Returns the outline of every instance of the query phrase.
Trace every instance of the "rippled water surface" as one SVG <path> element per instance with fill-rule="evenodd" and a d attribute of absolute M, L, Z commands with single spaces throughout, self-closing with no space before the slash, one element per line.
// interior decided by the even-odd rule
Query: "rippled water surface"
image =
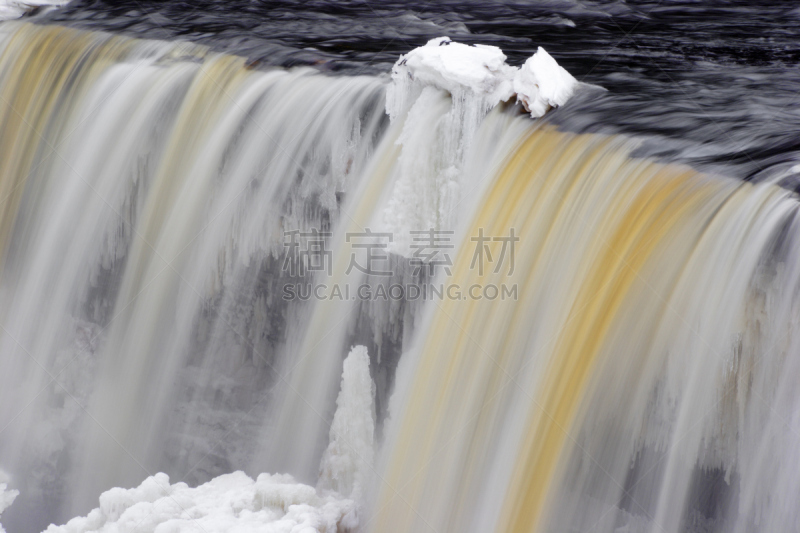
<path fill-rule="evenodd" d="M 749 179 L 779 178 L 791 187 L 800 177 L 793 168 L 800 154 L 800 6 L 795 2 L 773 2 L 769 5 L 741 2 L 582 2 L 565 0 L 516 2 L 478 1 L 351 1 L 267 2 L 252 0 L 142 1 L 79 0 L 64 9 L 44 15 L 42 20 L 157 39 L 185 39 L 246 56 L 259 65 L 314 65 L 323 70 L 341 74 L 386 73 L 399 55 L 431 38 L 445 34 L 464 42 L 492 44 L 502 47 L 512 64 L 519 64 L 541 44 L 580 80 L 607 88 L 608 92 L 589 92 L 552 118 L 572 129 L 584 131 L 620 131 L 652 138 L 643 147 L 643 153 L 689 162 L 698 167 Z"/>

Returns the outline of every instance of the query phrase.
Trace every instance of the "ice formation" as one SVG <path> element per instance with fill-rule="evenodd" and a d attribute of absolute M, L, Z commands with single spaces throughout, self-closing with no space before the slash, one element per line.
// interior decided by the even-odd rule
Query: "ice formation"
<path fill-rule="evenodd" d="M 431 40 L 424 46 L 415 49 L 400 57 L 392 71 L 392 85 L 388 88 L 387 101 L 387 112 L 393 120 L 412 105 L 424 87 L 430 86 L 444 90 L 455 96 L 465 92 L 482 98 L 488 107 L 492 107 L 502 101 L 506 101 L 513 96 L 513 79 L 516 69 L 506 64 L 506 56 L 498 47 L 482 45 L 471 46 L 452 41 L 447 37 L 439 37 Z"/>
<path fill-rule="evenodd" d="M 255 481 L 243 472 L 239 471 L 219 476 L 193 489 L 183 482 L 171 484 L 167 474 L 159 473 L 144 480 L 139 487 L 130 489 L 114 488 L 102 493 L 98 506 L 85 517 L 76 517 L 63 526 L 50 525 L 48 533 L 118 532 L 189 531 L 255 531 L 270 533 L 333 533 L 355 529 L 358 525 L 358 510 L 364 487 L 373 468 L 374 402 L 374 387 L 369 370 L 369 357 L 365 346 L 355 346 L 345 360 L 339 396 L 330 432 L 330 443 L 322 458 L 317 488 L 300 483 L 288 474 L 261 474 Z M 14 501 L 16 491 L 5 492 L 6 484 L 0 482 L 0 512 Z"/>
<path fill-rule="evenodd" d="M 459 206 L 463 207 L 469 188 L 464 184 L 469 170 L 466 160 L 472 149 L 473 139 L 488 112 L 500 103 L 515 98 L 534 118 L 543 116 L 549 109 L 565 104 L 579 83 L 541 47 L 521 68 L 508 65 L 501 49 L 495 46 L 471 45 L 455 42 L 446 37 L 439 37 L 401 56 L 392 69 L 392 82 L 387 89 L 386 110 L 392 121 L 403 128 L 396 141 L 401 150 L 394 171 L 392 192 L 386 200 L 379 229 L 392 234 L 391 252 L 410 257 L 415 253 L 411 233 L 429 230 L 451 232 L 458 226 Z"/>
<path fill-rule="evenodd" d="M 467 45 L 453 41 L 446 37 L 439 37 L 401 56 L 392 69 L 392 84 L 389 88 L 387 98 L 387 113 L 394 119 L 406 111 L 427 85 L 447 91 L 456 98 L 465 92 L 480 98 L 484 106 L 490 108 L 517 95 L 517 99 L 534 118 L 543 116 L 550 108 L 564 105 L 574 92 L 578 84 L 577 80 L 562 67 L 540 46 L 521 68 L 507 65 L 505 55 L 499 47 L 483 45 Z"/>
<path fill-rule="evenodd" d="M 313 487 L 296 482 L 291 476 L 262 474 L 255 481 L 241 471 L 220 476 L 196 488 L 190 488 L 184 483 L 171 484 L 168 475 L 160 473 L 145 479 L 139 487 L 130 489 L 114 488 L 100 495 L 99 506 L 84 517 L 73 518 L 64 526 L 49 526 L 47 533 L 111 532 L 196 531 L 214 532 L 236 530 L 236 531 L 334 533 L 340 528 L 352 527 L 354 502 L 331 494 L 321 496 Z"/>
<path fill-rule="evenodd" d="M 517 71 L 513 81 L 513 88 L 518 100 L 533 117 L 543 116 L 548 110 L 565 104 L 573 94 L 577 85 L 575 78 L 555 61 L 543 48 L 539 47 L 536 53 L 528 59 L 522 67 Z"/>
<path fill-rule="evenodd" d="M 374 416 L 373 407 L 374 387 L 369 371 L 369 357 L 365 346 L 355 346 L 344 362 L 341 388 L 337 400 L 337 407 L 330 431 L 330 441 L 321 461 L 318 488 L 322 490 L 332 490 L 358 501 L 372 469 L 374 450 Z"/>

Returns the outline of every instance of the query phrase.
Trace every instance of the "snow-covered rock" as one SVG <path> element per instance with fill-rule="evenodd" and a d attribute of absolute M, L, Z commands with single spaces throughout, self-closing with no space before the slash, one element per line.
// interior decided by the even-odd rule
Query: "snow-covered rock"
<path fill-rule="evenodd" d="M 513 87 L 518 100 L 533 117 L 543 116 L 548 110 L 565 104 L 574 93 L 578 83 L 576 79 L 553 59 L 543 48 L 539 47 L 536 53 L 528 59 L 515 75 L 513 82 Z"/>
<path fill-rule="evenodd" d="M 447 37 L 440 37 L 429 41 L 426 45 L 415 49 L 400 57 L 393 68 L 392 77 L 393 83 L 387 94 L 387 111 L 392 119 L 403 113 L 416 98 L 418 92 L 427 85 L 450 92 L 453 96 L 464 91 L 482 97 L 488 106 L 492 107 L 502 101 L 506 101 L 513 96 L 513 78 L 517 69 L 506 64 L 506 57 L 499 47 L 482 45 L 467 45 L 452 41 Z"/>
<path fill-rule="evenodd" d="M 534 118 L 541 117 L 550 109 L 565 104 L 577 88 L 578 82 L 541 47 L 521 68 L 506 64 L 506 56 L 499 47 L 458 43 L 447 37 L 439 37 L 401 56 L 393 67 L 386 95 L 386 112 L 401 131 L 395 142 L 400 151 L 389 178 L 391 193 L 384 198 L 375 224 L 380 232 L 390 233 L 393 237 L 387 251 L 411 258 L 420 246 L 414 246 L 412 232 L 429 230 L 452 233 L 459 225 L 460 209 L 482 176 L 471 175 L 465 161 L 473 151 L 472 143 L 487 115 L 498 104 L 515 98 Z"/>
<path fill-rule="evenodd" d="M 453 41 L 447 37 L 439 37 L 401 56 L 392 69 L 392 83 L 387 92 L 387 112 L 393 120 L 407 111 L 417 98 L 424 87 L 433 87 L 447 91 L 456 98 L 464 98 L 465 94 L 480 101 L 484 111 L 515 96 L 533 117 L 540 117 L 550 108 L 562 105 L 572 96 L 578 84 L 577 80 L 564 69 L 541 47 L 521 68 L 507 65 L 505 55 L 499 47 L 482 45 L 467 45 Z"/>

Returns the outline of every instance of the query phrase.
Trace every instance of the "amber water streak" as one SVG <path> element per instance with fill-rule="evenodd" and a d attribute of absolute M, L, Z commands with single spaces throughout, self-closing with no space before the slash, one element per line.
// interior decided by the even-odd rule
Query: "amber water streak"
<path fill-rule="evenodd" d="M 25 182 L 30 178 L 45 171 L 63 148 L 60 136 L 68 116 L 67 111 L 100 72 L 110 64 L 118 60 L 129 48 L 130 39 L 88 33 L 55 26 L 43 28 L 28 24 L 21 25 L 5 24 L 4 29 L 17 28 L 5 44 L 0 61 L 5 67 L 0 73 L 0 102 L 2 106 L 0 110 L 0 254 L 5 250 L 18 210 Z"/>
<path fill-rule="evenodd" d="M 689 241 L 684 248 L 690 251 L 703 226 L 693 214 L 723 200 L 735 187 L 699 175 L 689 169 L 630 159 L 623 140 L 609 137 L 573 135 L 538 126 L 530 133 L 497 176 L 472 224 L 470 234 L 508 235 L 511 227 L 520 235 L 513 272 L 471 269 L 474 246 L 463 246 L 449 282 L 463 287 L 491 284 L 518 285 L 518 301 L 469 301 L 446 299 L 436 304 L 429 327 L 420 340 L 416 364 L 393 442 L 389 443 L 384 489 L 376 504 L 373 531 L 470 530 L 479 522 L 495 524 L 498 531 L 533 531 L 540 522 L 556 469 L 603 341 L 638 274 L 676 235 Z M 520 443 L 511 445 L 518 455 L 507 481 L 487 492 L 476 480 L 489 482 L 501 445 L 504 426 L 519 409 L 532 414 L 516 417 L 525 426 Z M 505 495 L 497 510 L 480 510 L 495 491 Z M 540 370 L 533 383 L 519 383 L 529 366 Z M 500 243 L 492 242 L 489 249 L 496 258 L 501 254 Z M 695 224 L 698 230 L 685 237 L 684 226 Z M 544 310 L 549 298 L 560 304 Z M 550 338 L 532 341 L 536 334 Z"/>
<path fill-rule="evenodd" d="M 469 335 L 462 332 L 460 324 L 470 326 L 474 321 L 474 308 L 456 304 L 450 299 L 441 303 L 430 327 L 430 335 L 425 341 L 420 362 L 410 396 L 410 401 L 404 411 L 403 424 L 393 445 L 397 452 L 392 458 L 386 480 L 389 487 L 386 494 L 387 501 L 379 500 L 378 518 L 373 531 L 389 530 L 400 531 L 412 530 L 420 521 L 414 512 L 423 502 L 423 496 L 426 491 L 437 492 L 430 485 L 436 476 L 420 476 L 410 464 L 425 468 L 437 468 L 427 460 L 435 455 L 436 438 L 449 413 L 446 403 L 452 400 L 454 388 L 469 388 L 469 383 L 461 380 L 468 376 L 457 375 L 458 370 L 467 370 L 462 359 L 476 354 L 478 362 L 486 362 L 480 354 L 468 353 L 471 346 Z M 517 200 L 523 198 L 519 193 L 525 183 L 512 180 L 513 172 L 506 172 L 499 177 L 488 198 L 478 224 L 484 224 L 505 212 L 513 212 L 513 208 L 505 209 L 503 204 L 510 197 Z M 470 259 L 464 251 L 454 263 L 453 279 L 468 279 L 473 272 L 469 267 Z M 508 163 L 508 168 L 517 169 L 531 163 L 523 150 L 519 150 Z M 540 140 L 541 134 L 535 131 L 526 143 L 533 144 Z M 441 357 L 447 345 L 450 357 Z M 549 148 L 555 148 L 555 138 Z M 543 164 L 542 160 L 533 164 Z"/>
<path fill-rule="evenodd" d="M 605 336 L 628 290 L 636 279 L 637 273 L 663 239 L 680 219 L 704 197 L 705 191 L 696 187 L 691 173 L 676 175 L 663 173 L 652 178 L 632 201 L 619 225 L 606 244 L 607 250 L 593 267 L 593 274 L 586 282 L 574 307 L 580 310 L 572 324 L 563 334 L 554 354 L 537 403 L 542 412 L 536 412 L 521 453 L 523 466 L 509 488 L 509 526 L 500 526 L 502 531 L 528 531 L 539 521 L 554 471 L 581 400 L 585 385 Z"/>

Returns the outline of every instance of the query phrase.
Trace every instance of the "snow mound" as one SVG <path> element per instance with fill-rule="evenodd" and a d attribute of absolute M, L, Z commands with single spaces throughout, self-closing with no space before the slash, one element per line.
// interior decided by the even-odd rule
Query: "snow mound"
<path fill-rule="evenodd" d="M 100 495 L 100 506 L 84 517 L 73 518 L 64 526 L 50 525 L 46 533 L 113 532 L 125 531 L 130 533 L 201 531 L 209 533 L 235 530 L 239 532 L 259 531 L 265 533 L 313 532 L 332 533 L 354 527 L 354 501 L 330 495 L 322 496 L 312 487 L 296 482 L 291 476 L 262 474 L 255 481 L 241 471 L 218 477 L 196 488 L 190 488 L 184 483 L 170 484 L 168 475 L 161 473 L 147 478 L 139 487 L 131 489 L 114 488 Z"/>
<path fill-rule="evenodd" d="M 400 57 L 393 68 L 392 73 L 393 84 L 390 88 L 387 100 L 387 111 L 392 119 L 406 110 L 407 99 L 402 97 L 408 92 L 408 86 L 413 85 L 419 87 L 432 86 L 449 92 L 454 95 L 465 90 L 485 98 L 490 107 L 513 96 L 513 77 L 516 69 L 506 64 L 506 56 L 498 47 L 482 45 L 471 46 L 452 41 L 447 37 L 440 37 L 429 41 L 426 45 L 415 49 Z"/>
<path fill-rule="evenodd" d="M 536 53 L 526 61 L 516 74 L 512 84 L 518 100 L 533 117 L 543 116 L 549 109 L 564 105 L 574 93 L 577 86 L 578 81 L 554 60 L 543 48 L 539 47 Z"/>
<path fill-rule="evenodd" d="M 510 100 L 515 94 L 517 99 L 533 117 L 540 117 L 550 109 L 564 104 L 574 94 L 578 81 L 564 69 L 541 47 L 521 68 L 507 65 L 505 55 L 499 47 L 483 45 L 467 45 L 453 41 L 448 37 L 439 37 L 401 56 L 392 69 L 392 84 L 387 91 L 387 112 L 393 120 L 407 111 L 419 95 L 423 87 L 430 86 L 447 91 L 457 98 L 466 93 L 481 98 L 485 108 L 489 109 L 501 102 Z"/>

